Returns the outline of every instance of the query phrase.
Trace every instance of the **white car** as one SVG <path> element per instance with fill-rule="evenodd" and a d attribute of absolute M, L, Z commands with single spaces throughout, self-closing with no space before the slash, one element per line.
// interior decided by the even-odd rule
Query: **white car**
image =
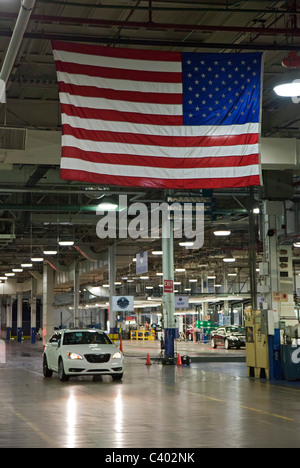
<path fill-rule="evenodd" d="M 73 329 L 57 330 L 46 345 L 43 356 L 43 373 L 44 377 L 51 377 L 53 372 L 57 372 L 61 381 L 68 381 L 70 376 L 91 375 L 111 375 L 114 380 L 121 380 L 123 376 L 124 357 L 121 351 L 114 345 L 110 339 L 104 332 L 99 330 Z"/>

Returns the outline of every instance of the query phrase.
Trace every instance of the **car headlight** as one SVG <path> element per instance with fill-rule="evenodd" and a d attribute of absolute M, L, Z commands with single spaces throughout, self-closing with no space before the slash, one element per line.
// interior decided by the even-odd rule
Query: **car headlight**
<path fill-rule="evenodd" d="M 82 360 L 83 358 L 82 356 L 76 353 L 72 352 L 68 352 L 67 355 L 68 358 L 72 360 Z"/>
<path fill-rule="evenodd" d="M 121 359 L 122 355 L 120 352 L 116 352 L 113 356 L 113 359 Z"/>

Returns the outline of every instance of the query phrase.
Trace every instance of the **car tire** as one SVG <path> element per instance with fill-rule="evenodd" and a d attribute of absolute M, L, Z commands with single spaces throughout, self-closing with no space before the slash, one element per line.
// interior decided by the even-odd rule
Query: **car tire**
<path fill-rule="evenodd" d="M 215 342 L 214 338 L 212 338 L 211 341 L 211 346 L 214 350 L 215 348 L 216 350 L 217 346 Z"/>
<path fill-rule="evenodd" d="M 64 371 L 64 369 L 63 360 L 61 359 L 59 360 L 58 373 L 60 381 L 65 382 L 69 380 L 69 376 L 66 375 Z"/>
<path fill-rule="evenodd" d="M 44 354 L 43 361 L 43 374 L 45 378 L 49 378 L 52 377 L 53 373 L 53 371 L 49 369 L 47 359 L 45 355 Z"/>
<path fill-rule="evenodd" d="M 230 344 L 228 339 L 226 339 L 224 345 L 226 350 L 229 350 L 230 348 Z"/>
<path fill-rule="evenodd" d="M 123 373 L 119 374 L 116 374 L 112 375 L 112 379 L 115 381 L 121 380 L 123 377 Z"/>

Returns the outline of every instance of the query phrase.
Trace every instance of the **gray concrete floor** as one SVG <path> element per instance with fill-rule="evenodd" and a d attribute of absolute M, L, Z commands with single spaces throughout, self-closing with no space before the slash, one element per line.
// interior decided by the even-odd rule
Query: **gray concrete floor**
<path fill-rule="evenodd" d="M 0 448 L 96 448 L 111 449 L 160 448 L 193 449 L 220 447 L 240 448 L 255 447 L 281 448 L 300 447 L 300 383 L 271 382 L 247 378 L 246 364 L 242 361 L 246 351 L 211 350 L 209 346 L 190 343 L 178 343 L 177 350 L 182 355 L 186 354 L 195 359 L 190 366 L 165 366 L 154 362 L 160 351 L 158 343 L 139 342 L 135 343 L 123 341 L 123 348 L 125 356 L 125 374 L 122 382 L 113 382 L 109 376 L 103 376 L 101 381 L 93 381 L 91 377 L 72 378 L 68 383 L 61 383 L 55 373 L 51 379 L 44 379 L 42 373 L 42 348 L 40 343 L 33 345 L 27 342 L 20 343 L 12 342 L 6 344 L 6 363 L 0 365 Z M 145 366 L 148 351 L 153 365 Z M 215 356 L 215 362 L 205 362 L 205 357 Z M 226 356 L 229 362 L 222 362 L 219 358 Z M 242 357 L 240 362 L 232 362 L 238 356 Z"/>

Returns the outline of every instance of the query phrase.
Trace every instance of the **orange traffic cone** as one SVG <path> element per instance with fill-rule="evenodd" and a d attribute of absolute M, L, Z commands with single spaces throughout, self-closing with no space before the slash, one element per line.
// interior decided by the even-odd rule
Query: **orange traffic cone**
<path fill-rule="evenodd" d="M 178 366 L 182 366 L 182 362 L 180 354 L 178 352 L 177 360 L 177 364 Z"/>
<path fill-rule="evenodd" d="M 146 365 L 151 365 L 150 356 L 148 352 L 147 356 Z"/>

